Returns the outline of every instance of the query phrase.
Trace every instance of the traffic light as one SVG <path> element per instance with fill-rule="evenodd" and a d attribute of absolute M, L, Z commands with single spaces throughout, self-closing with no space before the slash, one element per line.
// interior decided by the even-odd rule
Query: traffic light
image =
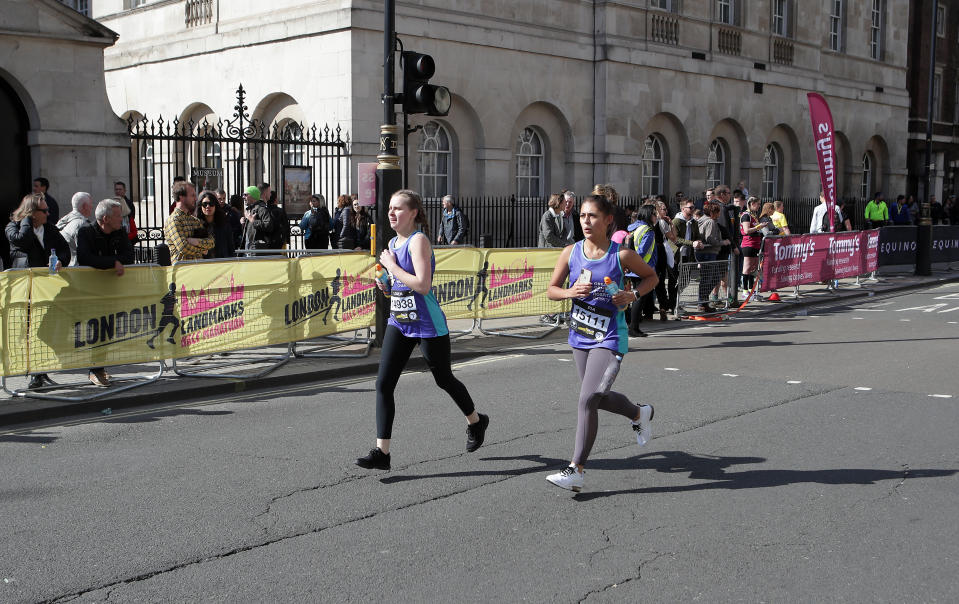
<path fill-rule="evenodd" d="M 431 116 L 446 116 L 449 112 L 451 101 L 449 90 L 445 87 L 430 84 L 429 79 L 435 74 L 435 63 L 431 56 L 410 51 L 403 51 L 401 57 L 401 63 L 403 71 L 403 91 L 402 102 L 404 114 L 415 114 L 424 113 Z"/>

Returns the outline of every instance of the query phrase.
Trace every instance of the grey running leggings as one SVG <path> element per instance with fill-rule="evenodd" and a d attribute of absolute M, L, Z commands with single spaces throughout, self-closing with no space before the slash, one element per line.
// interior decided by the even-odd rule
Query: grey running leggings
<path fill-rule="evenodd" d="M 631 402 L 623 394 L 613 391 L 603 394 L 603 379 L 607 369 L 617 370 L 620 361 L 612 350 L 604 348 L 595 348 L 586 350 L 573 348 L 573 355 L 582 380 L 578 406 L 578 416 L 575 447 L 572 462 L 579 465 L 585 464 L 595 440 L 598 426 L 598 409 L 622 415 L 632 420 L 639 415 L 639 407 Z"/>

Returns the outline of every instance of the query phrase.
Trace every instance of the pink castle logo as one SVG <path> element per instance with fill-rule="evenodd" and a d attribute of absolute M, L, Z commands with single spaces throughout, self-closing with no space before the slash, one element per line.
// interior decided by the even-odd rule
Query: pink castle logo
<path fill-rule="evenodd" d="M 528 265 L 528 261 L 524 258 L 522 267 L 496 267 L 496 265 L 491 264 L 489 271 L 490 279 L 490 283 L 489 287 L 493 288 L 532 278 L 534 273 L 534 267 Z"/>
<path fill-rule="evenodd" d="M 345 297 L 368 290 L 376 286 L 372 274 L 368 277 L 362 277 L 358 275 L 343 274 L 342 278 L 343 283 L 341 297 Z"/>
<path fill-rule="evenodd" d="M 186 286 L 181 286 L 180 299 L 180 317 L 187 317 L 214 309 L 243 299 L 244 284 L 235 285 L 233 274 L 231 274 L 228 287 L 224 282 L 224 287 L 213 287 L 209 286 L 205 289 L 187 291 Z M 210 285 L 216 285 L 216 280 Z"/>

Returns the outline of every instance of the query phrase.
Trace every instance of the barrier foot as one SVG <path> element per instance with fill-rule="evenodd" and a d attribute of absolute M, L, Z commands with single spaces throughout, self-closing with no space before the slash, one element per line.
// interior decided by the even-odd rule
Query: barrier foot
<path fill-rule="evenodd" d="M 480 332 L 485 335 L 492 335 L 525 339 L 540 339 L 552 333 L 561 327 L 560 316 L 563 313 L 558 313 L 554 323 L 541 323 L 518 326 L 514 329 L 528 329 L 538 327 L 548 327 L 547 331 L 536 335 L 512 333 L 498 330 L 486 329 L 483 324 L 484 320 L 480 319 L 477 327 Z"/>
<path fill-rule="evenodd" d="M 183 360 L 178 363 L 177 359 L 172 359 L 172 369 L 176 375 L 187 377 L 227 379 L 255 379 L 265 376 L 289 361 L 293 356 L 293 343 L 287 345 L 286 353 L 270 356 L 263 356 L 256 358 L 243 358 L 241 353 L 252 352 L 256 349 L 241 352 L 237 351 L 232 353 L 228 361 L 211 364 L 201 365 L 198 362 L 196 371 L 189 371 L 182 369 L 177 365 L 184 365 Z M 270 362 L 269 366 L 254 373 L 223 373 L 211 374 L 207 372 L 223 367 L 235 367 L 245 365 L 260 364 Z"/>
<path fill-rule="evenodd" d="M 153 375 L 111 379 L 112 386 L 105 388 L 91 384 L 88 380 L 59 384 L 33 389 L 12 389 L 8 387 L 6 376 L 0 378 L 0 388 L 9 395 L 16 398 L 28 398 L 66 402 L 85 402 L 92 401 L 153 383 L 157 381 L 164 374 L 165 366 L 163 362 L 159 360 L 157 372 Z M 96 389 L 88 394 L 76 395 L 51 394 L 52 391 L 67 389 L 92 389 Z"/>
<path fill-rule="evenodd" d="M 371 328 L 365 328 L 367 336 L 363 339 L 358 335 L 362 330 L 355 330 L 352 337 L 348 338 L 343 336 L 330 336 L 318 339 L 291 343 L 291 349 L 295 358 L 364 358 L 369 355 L 373 341 Z M 353 344 L 363 344 L 364 348 L 360 351 L 350 352 L 335 352 L 336 349 Z M 320 339 L 328 340 L 332 342 L 325 345 L 318 343 Z M 304 350 L 297 350 L 302 345 Z M 311 346 L 307 350 L 306 346 Z"/>

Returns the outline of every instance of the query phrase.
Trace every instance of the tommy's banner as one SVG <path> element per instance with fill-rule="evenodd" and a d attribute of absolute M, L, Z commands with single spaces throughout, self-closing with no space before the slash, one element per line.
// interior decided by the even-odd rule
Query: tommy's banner
<path fill-rule="evenodd" d="M 833 119 L 827 103 L 823 97 L 816 93 L 808 93 L 807 95 L 813 131 L 813 135 L 820 173 L 821 184 L 827 207 L 826 210 L 829 217 L 830 233 L 835 231 L 836 177 L 836 162 L 833 138 Z"/>
<path fill-rule="evenodd" d="M 916 260 L 917 238 L 917 226 L 891 226 L 880 228 L 879 251 L 879 266 L 915 264 Z M 936 263 L 959 262 L 959 226 L 951 225 L 934 225 L 932 229 L 931 254 L 931 262 Z"/>
<path fill-rule="evenodd" d="M 763 246 L 762 292 L 799 285 L 855 276 L 876 270 L 878 265 L 879 230 L 867 231 L 801 235 L 765 238 Z"/>

